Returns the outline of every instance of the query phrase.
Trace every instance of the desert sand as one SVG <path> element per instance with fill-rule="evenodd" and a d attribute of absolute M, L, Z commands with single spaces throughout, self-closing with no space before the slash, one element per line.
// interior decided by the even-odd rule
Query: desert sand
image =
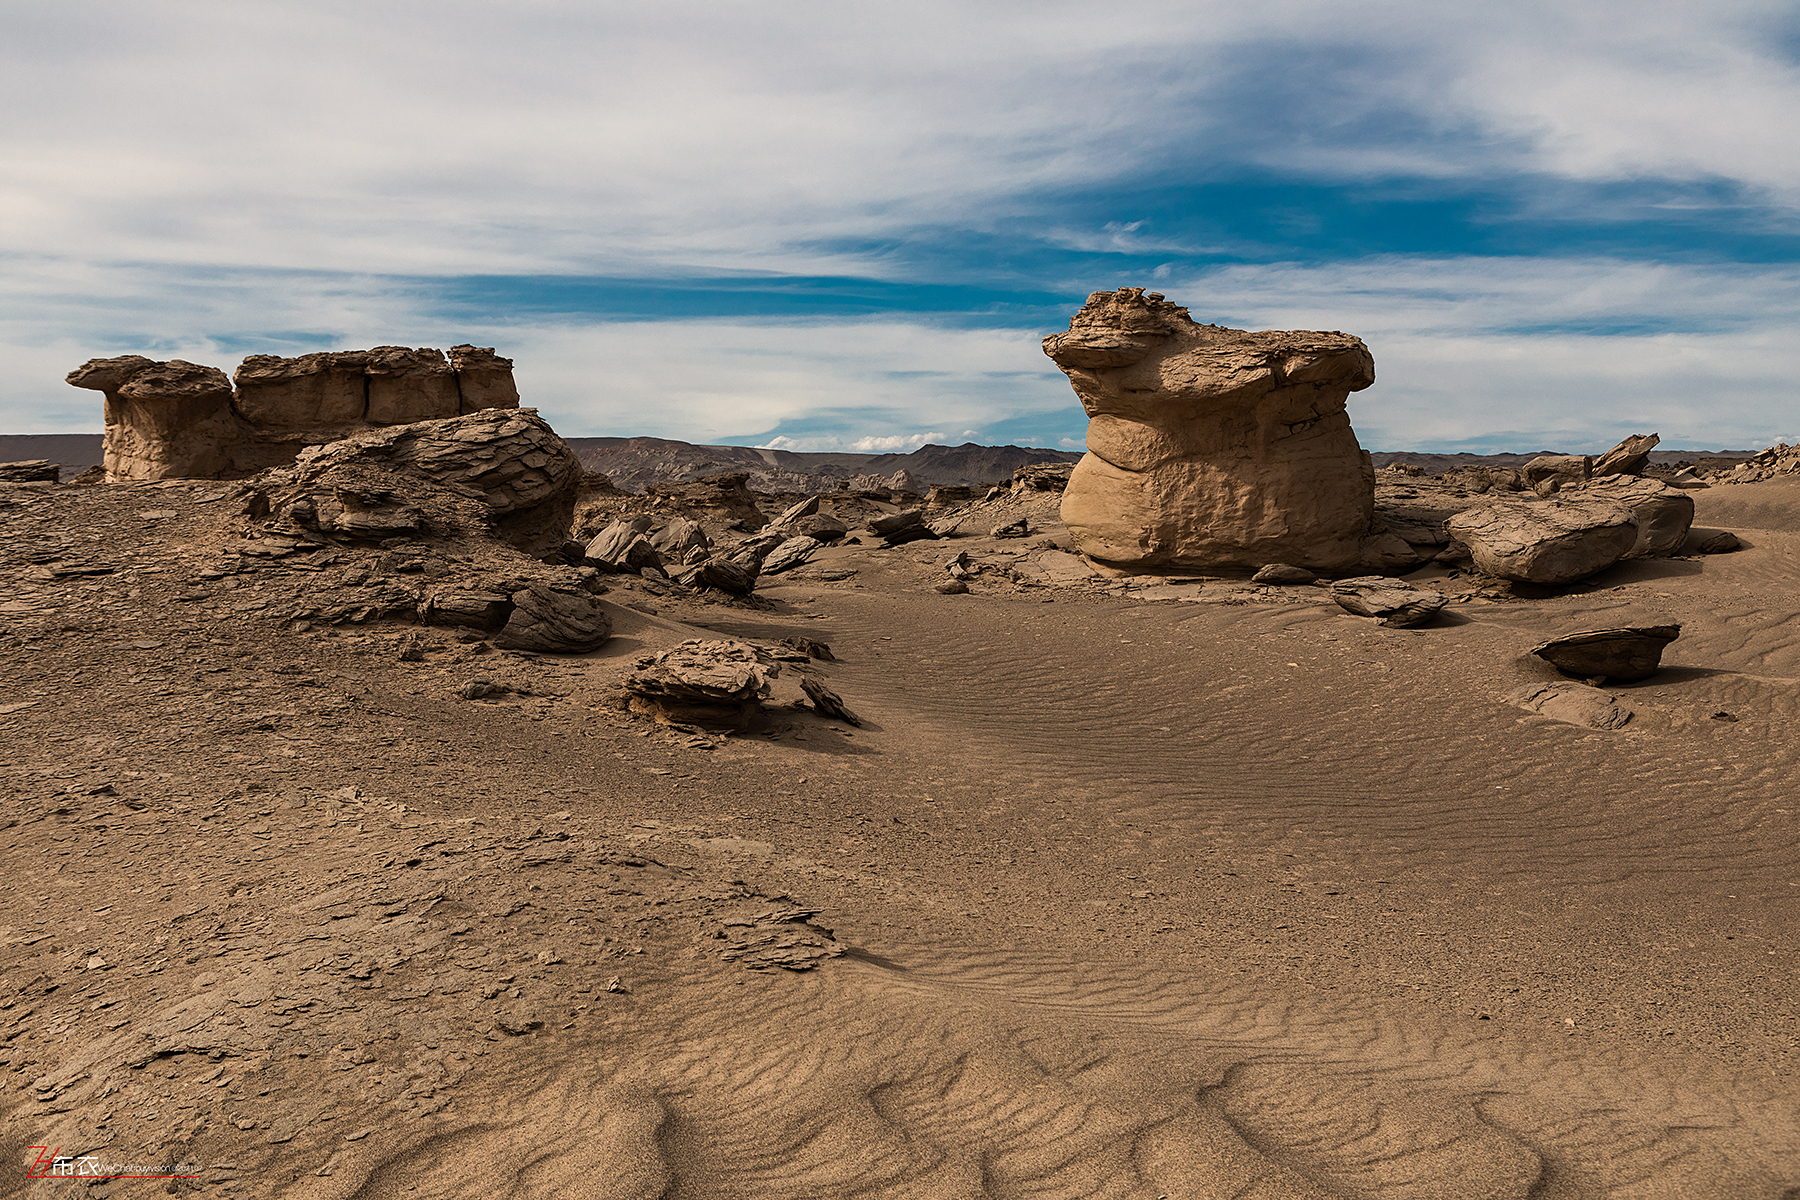
<path fill-rule="evenodd" d="M 1054 495 L 996 498 L 953 540 L 829 548 L 743 601 L 608 576 L 613 639 L 589 655 L 512 654 L 448 629 L 292 618 L 305 590 L 440 571 L 429 546 L 260 557 L 239 536 L 231 483 L 0 486 L 0 729 L 6 871 L 0 878 L 0 1193 L 25 1196 L 462 1197 L 1766 1197 L 1800 1196 L 1800 1028 L 1795 1007 L 1800 889 L 1800 479 L 1696 491 L 1697 525 L 1739 533 L 1737 553 L 1625 562 L 1563 594 L 1527 600 L 1486 593 L 1439 565 L 1418 575 L 1453 599 L 1433 624 L 1396 630 L 1344 612 L 1318 587 L 1256 587 L 1244 579 L 1108 577 L 1069 554 Z M 731 735 L 672 728 L 626 711 L 618 684 L 638 657 L 691 638 L 794 639 L 828 643 L 833 661 L 788 658 L 757 726 Z M 1684 626 L 1651 679 L 1606 688 L 1636 715 L 1619 731 L 1584 729 L 1510 706 L 1506 692 L 1556 671 L 1524 651 L 1575 629 L 1673 622 Z M 41 1146 L 91 1166 L 149 1165 L 189 1180 L 32 1180 Z M 827 683 L 863 721 L 859 728 L 797 707 L 802 676 Z M 969 595 L 937 593 L 956 554 L 974 565 Z M 985 536 L 1023 514 L 1029 539 Z"/>

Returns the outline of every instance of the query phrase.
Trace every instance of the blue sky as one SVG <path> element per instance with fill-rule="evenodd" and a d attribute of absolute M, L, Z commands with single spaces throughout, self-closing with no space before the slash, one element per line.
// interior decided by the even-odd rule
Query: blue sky
<path fill-rule="evenodd" d="M 1095 288 L 1152 285 L 1208 321 L 1243 327 L 1344 329 L 1370 343 L 1379 378 L 1350 408 L 1362 442 L 1373 449 L 1592 450 L 1652 428 L 1671 446 L 1739 447 L 1800 440 L 1794 364 L 1800 297 L 1800 15 L 1784 4 L 1518 3 L 1475 12 L 1435 3 L 1140 3 L 1114 11 L 1061 2 L 868 6 L 816 3 L 356 3 L 295 0 L 276 6 L 72 2 L 0 9 L 0 157 L 0 432 L 98 430 L 97 398 L 60 380 L 88 356 L 139 353 L 232 366 L 244 355 L 382 344 L 490 343 L 517 360 L 522 393 L 567 434 L 636 434 L 805 449 L 907 449 L 929 440 L 1081 445 L 1084 421 L 1070 389 L 1037 348 Z"/>

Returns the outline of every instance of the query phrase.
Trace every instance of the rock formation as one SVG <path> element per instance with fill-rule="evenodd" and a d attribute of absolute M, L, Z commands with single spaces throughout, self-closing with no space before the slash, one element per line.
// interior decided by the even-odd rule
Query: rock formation
<path fill-rule="evenodd" d="M 1380 576 L 1370 576 L 1336 581 L 1329 586 L 1332 599 L 1343 609 L 1355 615 L 1376 618 L 1383 627 L 1406 628 L 1423 624 L 1435 618 L 1448 602 L 1442 593 Z"/>
<path fill-rule="evenodd" d="M 1086 454 L 1075 468 L 1064 494 L 1061 513 L 1079 549 L 1093 558 L 1120 565 L 1186 567 L 1243 566 L 1282 562 L 1322 571 L 1342 571 L 1358 565 L 1372 517 L 1373 471 L 1344 413 L 1347 395 L 1374 383 L 1373 359 L 1360 339 L 1334 332 L 1248 332 L 1195 323 L 1184 309 L 1137 287 L 1092 294 L 1067 331 L 1044 339 L 1044 350 L 1067 374 L 1090 419 Z"/>
<path fill-rule="evenodd" d="M 636 670 L 624 681 L 632 711 L 647 714 L 662 722 L 733 728 L 745 728 L 770 692 L 770 682 L 780 671 L 772 657 L 745 643 L 721 640 L 687 640 L 661 653 L 637 659 Z"/>
<path fill-rule="evenodd" d="M 1592 472 L 1594 479 L 1614 475 L 1641 475 L 1648 464 L 1650 454 L 1660 442 L 1660 436 L 1655 433 L 1641 435 L 1633 435 L 1626 438 L 1594 462 Z"/>
<path fill-rule="evenodd" d="M 60 465 L 45 459 L 36 459 L 6 463 L 0 463 L 0 483 L 58 483 L 60 478 Z"/>
<path fill-rule="evenodd" d="M 459 417 L 364 431 L 326 445 L 304 449 L 293 467 L 271 471 L 255 485 L 249 504 L 255 515 L 278 514 L 299 530 L 331 539 L 374 540 L 427 533 L 438 527 L 480 526 L 511 545 L 534 555 L 560 550 L 567 535 L 581 475 L 579 460 L 533 409 L 494 409 Z"/>
<path fill-rule="evenodd" d="M 1489 574 L 1512 580 L 1551 585 L 1573 582 L 1610 566 L 1634 548 L 1639 536 L 1635 520 L 1626 506 L 1599 496 L 1576 496 L 1536 502 L 1505 500 L 1457 513 L 1446 522 L 1446 530 L 1468 548 L 1476 566 Z"/>
<path fill-rule="evenodd" d="M 384 346 L 365 351 L 322 352 L 291 358 L 249 355 L 235 372 L 236 389 L 220 370 L 179 360 L 159 363 L 137 355 L 92 360 L 68 375 L 69 384 L 105 393 L 105 463 L 108 479 L 239 478 L 295 462 L 301 450 L 372 428 L 448 418 L 492 408 L 518 408 L 519 398 L 511 376 L 512 362 L 487 349 L 461 344 L 446 354 L 438 349 Z"/>
<path fill-rule="evenodd" d="M 1627 682 L 1648 678 L 1660 668 L 1661 657 L 1668 644 L 1679 637 L 1681 625 L 1624 627 L 1585 631 L 1553 639 L 1533 648 L 1531 653 L 1571 675 L 1594 680 L 1612 679 Z"/>
<path fill-rule="evenodd" d="M 1564 498 L 1598 497 L 1619 503 L 1629 510 L 1637 524 L 1638 534 L 1636 541 L 1623 557 L 1632 558 L 1668 556 L 1679 551 L 1685 542 L 1695 515 L 1695 501 L 1682 490 L 1651 478 L 1622 473 L 1614 473 L 1565 489 Z"/>

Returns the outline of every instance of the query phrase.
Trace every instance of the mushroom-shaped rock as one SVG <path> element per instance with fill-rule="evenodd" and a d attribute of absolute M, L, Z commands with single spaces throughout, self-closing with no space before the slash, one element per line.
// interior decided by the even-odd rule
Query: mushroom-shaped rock
<path fill-rule="evenodd" d="M 576 654 L 592 651 L 604 643 L 612 634 L 612 620 L 602 603 L 592 594 L 577 588 L 534 584 L 511 594 L 513 609 L 505 625 L 494 638 L 494 645 L 504 649 Z"/>
<path fill-rule="evenodd" d="M 637 668 L 623 684 L 632 695 L 630 708 L 663 721 L 743 727 L 769 692 L 771 679 L 779 673 L 779 666 L 746 643 L 720 640 L 688 640 L 658 654 L 638 659 Z"/>
<path fill-rule="evenodd" d="M 1340 607 L 1356 615 L 1377 618 L 1380 626 L 1406 628 L 1425 623 L 1437 615 L 1448 602 L 1443 594 L 1380 576 L 1369 576 L 1334 581 L 1329 588 L 1330 594 Z"/>
<path fill-rule="evenodd" d="M 1576 581 L 1612 565 L 1632 549 L 1638 538 L 1637 524 L 1626 506 L 1598 496 L 1576 496 L 1536 502 L 1507 500 L 1459 512 L 1446 521 L 1446 531 L 1469 549 L 1473 561 L 1482 571 L 1507 579 L 1553 585 Z"/>
<path fill-rule="evenodd" d="M 177 478 L 219 478 L 233 472 L 232 454 L 239 441 L 239 424 L 232 407 L 232 388 L 229 379 L 219 369 L 179 360 L 159 362 L 135 355 L 92 360 L 67 375 L 67 383 L 105 393 L 104 465 L 109 479 L 146 480 Z"/>
<path fill-rule="evenodd" d="M 1248 332 L 1195 323 L 1184 309 L 1138 287 L 1092 294 L 1067 331 L 1044 339 L 1044 350 L 1068 376 L 1089 417 L 1087 452 L 1070 475 L 1060 511 L 1080 551 L 1103 562 L 1135 566 L 1256 567 L 1276 561 L 1332 572 L 1356 567 L 1373 515 L 1373 472 L 1344 412 L 1348 394 L 1374 383 L 1373 359 L 1360 339 L 1335 332 Z"/>
<path fill-rule="evenodd" d="M 1623 627 L 1579 632 L 1550 640 L 1533 648 L 1531 653 L 1549 662 L 1567 674 L 1588 679 L 1610 679 L 1627 682 L 1645 679 L 1659 670 L 1663 649 L 1680 635 L 1680 624 L 1656 626 Z"/>
<path fill-rule="evenodd" d="M 1667 485 L 1655 479 L 1627 474 L 1614 474 L 1565 489 L 1563 498 L 1596 497 L 1620 503 L 1631 512 L 1638 529 L 1636 541 L 1622 558 L 1661 557 L 1677 553 L 1685 542 L 1695 515 L 1695 501 L 1681 489 Z"/>

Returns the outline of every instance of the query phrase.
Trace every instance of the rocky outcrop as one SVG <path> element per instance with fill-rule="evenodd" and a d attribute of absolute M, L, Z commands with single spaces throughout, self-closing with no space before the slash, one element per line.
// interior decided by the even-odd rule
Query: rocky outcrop
<path fill-rule="evenodd" d="M 487 409 L 518 407 L 511 360 L 497 356 L 491 348 L 453 346 L 448 357 L 438 349 L 383 346 L 368 350 L 322 352 L 291 358 L 249 355 L 235 373 L 235 387 L 219 369 L 176 360 L 160 363 L 137 355 L 92 360 L 66 377 L 71 385 L 102 391 L 106 397 L 105 465 L 109 479 L 238 478 L 294 462 L 304 448 L 337 440 L 370 428 L 449 418 Z"/>
<path fill-rule="evenodd" d="M 505 624 L 494 638 L 494 645 L 500 648 L 551 653 L 585 653 L 598 648 L 612 635 L 611 616 L 594 595 L 579 588 L 534 584 L 511 594 L 512 609 Z"/>
<path fill-rule="evenodd" d="M 1520 470 L 1526 486 L 1541 496 L 1547 497 L 1569 486 L 1583 483 L 1593 477 L 1593 460 L 1587 456 L 1567 455 L 1544 455 L 1533 459 Z"/>
<path fill-rule="evenodd" d="M 15 462 L 0 463 L 0 483 L 57 483 L 60 479 L 60 465 L 45 459 L 38 459 Z"/>
<path fill-rule="evenodd" d="M 1373 472 L 1344 412 L 1347 396 L 1374 383 L 1373 359 L 1360 339 L 1335 332 L 1248 332 L 1195 323 L 1184 309 L 1138 287 L 1093 294 L 1065 332 L 1044 339 L 1044 350 L 1068 376 L 1088 415 L 1087 452 L 1073 471 L 1062 501 L 1062 516 L 1080 550 L 1099 561 L 1128 566 L 1253 567 L 1280 561 L 1322 571 L 1341 571 L 1358 565 L 1372 518 Z"/>
<path fill-rule="evenodd" d="M 1628 682 L 1647 678 L 1659 669 L 1662 654 L 1669 643 L 1679 637 L 1681 625 L 1671 624 L 1661 626 L 1627 627 L 1585 631 L 1553 639 L 1534 647 L 1531 652 L 1569 675 L 1597 681 L 1609 679 Z"/>
<path fill-rule="evenodd" d="M 1445 529 L 1468 549 L 1476 566 L 1489 574 L 1512 580 L 1551 585 L 1573 582 L 1611 566 L 1632 549 L 1638 538 L 1637 525 L 1629 510 L 1615 501 L 1580 495 L 1536 502 L 1505 500 L 1460 512 L 1446 521 Z"/>
<path fill-rule="evenodd" d="M 1593 463 L 1592 474 L 1595 479 L 1616 475 L 1640 475 L 1649 463 L 1651 453 L 1660 442 L 1660 436 L 1655 433 L 1643 435 L 1633 435 L 1626 438 Z"/>
<path fill-rule="evenodd" d="M 1713 476 L 1714 482 L 1731 483 L 1759 482 L 1789 474 L 1800 473 L 1800 445 L 1791 446 L 1785 443 L 1778 443 L 1761 451 L 1729 470 Z"/>
<path fill-rule="evenodd" d="M 661 653 L 640 658 L 624 684 L 632 711 L 647 714 L 663 722 L 733 728 L 745 727 L 770 692 L 770 682 L 780 671 L 773 658 L 744 643 L 731 641 L 687 640 Z"/>
<path fill-rule="evenodd" d="M 720 521 L 737 521 L 744 530 L 760 530 L 768 521 L 747 486 L 748 472 L 731 472 L 675 485 L 650 487 L 647 494 L 666 497 L 692 515 Z"/>
<path fill-rule="evenodd" d="M 302 452 L 295 466 L 269 472 L 254 488 L 247 506 L 252 516 L 279 515 L 301 530 L 330 539 L 373 540 L 475 526 L 534 556 L 560 550 L 568 532 L 581 473 L 578 459 L 533 409 L 490 409 L 465 416 L 368 431 Z"/>
<path fill-rule="evenodd" d="M 1686 540 L 1695 515 L 1695 501 L 1683 490 L 1651 478 L 1616 473 L 1565 489 L 1563 498 L 1596 497 L 1621 504 L 1630 511 L 1637 525 L 1637 539 L 1623 557 L 1634 558 L 1667 556 L 1679 552 Z"/>

